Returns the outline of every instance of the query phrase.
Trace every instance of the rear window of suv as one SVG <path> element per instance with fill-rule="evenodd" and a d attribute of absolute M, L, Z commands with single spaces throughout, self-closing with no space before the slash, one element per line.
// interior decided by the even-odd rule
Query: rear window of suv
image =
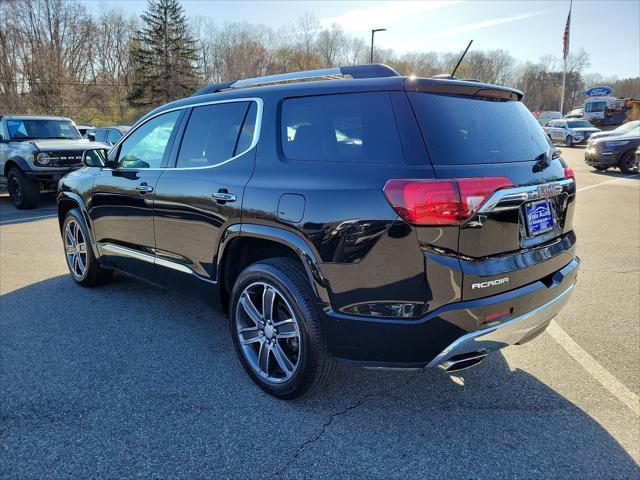
<path fill-rule="evenodd" d="M 351 163 L 396 164 L 405 163 L 390 98 L 388 92 L 367 92 L 292 98 L 284 100 L 282 110 L 282 139 L 283 151 L 286 157 L 293 160 Z"/>
<path fill-rule="evenodd" d="M 408 94 L 418 120 L 432 163 L 436 165 L 453 164 L 474 164 L 531 161 L 551 147 L 543 129 L 522 102 L 511 100 L 507 101 L 501 100 L 419 92 L 410 92 Z"/>

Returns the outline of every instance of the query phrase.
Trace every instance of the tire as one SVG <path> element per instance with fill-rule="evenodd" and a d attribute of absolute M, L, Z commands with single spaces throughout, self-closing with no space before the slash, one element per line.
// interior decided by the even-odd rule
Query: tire
<path fill-rule="evenodd" d="M 12 202 L 16 208 L 22 210 L 35 208 L 39 204 L 40 198 L 40 190 L 38 182 L 30 179 L 17 167 L 13 167 L 9 172 L 7 179 L 7 188 Z"/>
<path fill-rule="evenodd" d="M 279 399 L 295 399 L 323 389 L 335 370 L 335 360 L 327 351 L 318 310 L 306 275 L 296 262 L 287 258 L 274 258 L 249 265 L 239 276 L 234 285 L 230 301 L 229 327 L 236 351 L 245 370 L 252 380 L 264 391 Z M 271 315 L 264 315 L 264 303 L 273 305 Z M 264 299 L 273 298 L 272 304 Z"/>
<path fill-rule="evenodd" d="M 619 167 L 621 171 L 627 174 L 631 174 L 638 173 L 639 169 L 638 161 L 635 157 L 635 151 L 627 151 L 622 157 L 619 162 Z"/>
<path fill-rule="evenodd" d="M 595 169 L 599 171 L 605 171 L 610 167 L 602 166 L 594 166 Z"/>
<path fill-rule="evenodd" d="M 565 140 L 565 143 L 566 147 L 571 148 L 574 146 L 574 141 L 572 136 L 570 135 L 568 135 Z"/>
<path fill-rule="evenodd" d="M 90 238 L 86 225 L 81 213 L 78 209 L 72 209 L 66 214 L 62 228 L 62 235 L 64 252 L 67 265 L 72 278 L 78 284 L 84 287 L 93 287 L 105 283 L 111 279 L 113 272 L 102 267 L 94 256 Z"/>

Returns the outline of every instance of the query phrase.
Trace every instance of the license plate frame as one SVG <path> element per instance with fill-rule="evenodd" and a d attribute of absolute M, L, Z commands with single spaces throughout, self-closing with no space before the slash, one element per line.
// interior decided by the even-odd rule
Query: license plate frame
<path fill-rule="evenodd" d="M 556 220 L 550 198 L 547 198 L 525 204 L 525 216 L 529 237 L 535 237 L 556 229 Z"/>

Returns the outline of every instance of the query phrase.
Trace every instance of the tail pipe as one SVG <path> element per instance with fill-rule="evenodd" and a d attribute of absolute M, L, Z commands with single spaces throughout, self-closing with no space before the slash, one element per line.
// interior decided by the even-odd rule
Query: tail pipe
<path fill-rule="evenodd" d="M 484 360 L 488 353 L 476 352 L 469 353 L 458 355 L 450 358 L 444 362 L 440 363 L 438 367 L 448 373 L 456 372 L 462 370 L 475 366 Z"/>

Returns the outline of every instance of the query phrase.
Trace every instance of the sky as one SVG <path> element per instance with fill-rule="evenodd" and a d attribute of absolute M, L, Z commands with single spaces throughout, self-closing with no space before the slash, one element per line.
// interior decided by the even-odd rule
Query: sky
<path fill-rule="evenodd" d="M 301 14 L 312 13 L 326 25 L 338 22 L 347 33 L 365 38 L 369 42 L 371 28 L 388 28 L 385 32 L 376 33 L 376 46 L 393 49 L 397 52 L 418 51 L 461 52 L 470 40 L 474 39 L 473 48 L 484 50 L 505 49 L 518 60 L 535 62 L 545 55 L 561 56 L 563 34 L 569 8 L 569 0 L 541 0 L 399 1 L 395 2 L 365 1 L 291 1 L 235 1 L 181 0 L 187 15 L 211 17 L 216 23 L 243 21 L 264 24 L 275 29 L 295 21 Z M 640 0 L 573 0 L 570 50 L 575 51 L 583 47 L 590 55 L 591 65 L 586 71 L 599 73 L 606 77 L 624 78 L 640 76 Z M 146 0 L 81 0 L 94 12 L 104 8 L 116 8 L 132 14 L 141 14 L 146 8 Z"/>

